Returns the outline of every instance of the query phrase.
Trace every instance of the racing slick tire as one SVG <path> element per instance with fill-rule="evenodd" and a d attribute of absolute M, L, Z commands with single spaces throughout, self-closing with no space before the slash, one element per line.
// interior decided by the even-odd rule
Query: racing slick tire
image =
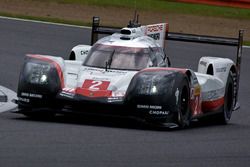
<path fill-rule="evenodd" d="M 223 112 L 219 113 L 217 116 L 216 122 L 220 124 L 228 124 L 229 120 L 230 121 L 233 109 L 234 104 L 234 85 L 232 72 L 230 72 L 228 76 L 227 82 L 226 84 L 224 100 Z"/>
<path fill-rule="evenodd" d="M 177 109 L 176 120 L 176 124 L 177 124 L 179 128 L 184 128 L 189 126 L 190 124 L 191 119 L 190 106 L 190 100 L 189 85 L 187 79 L 188 78 L 184 78 L 183 80 L 178 87 L 176 92 L 175 93 L 176 99 L 179 99 L 177 103 Z"/>

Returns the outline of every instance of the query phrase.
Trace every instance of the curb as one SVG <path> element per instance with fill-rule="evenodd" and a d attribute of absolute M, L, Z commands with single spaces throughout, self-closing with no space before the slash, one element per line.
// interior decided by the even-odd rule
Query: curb
<path fill-rule="evenodd" d="M 250 0 L 232 0 L 228 1 L 222 0 L 175 0 L 178 2 L 190 3 L 201 4 L 211 5 L 216 6 L 233 7 L 245 9 L 250 9 Z"/>
<path fill-rule="evenodd" d="M 12 101 L 17 98 L 16 94 L 17 93 L 13 91 L 0 85 L 0 113 L 8 111 L 13 110 L 16 108 L 17 108 L 17 105 Z"/>
<path fill-rule="evenodd" d="M 8 100 L 7 94 L 6 96 L 3 91 L 0 90 L 0 102 L 7 102 Z"/>

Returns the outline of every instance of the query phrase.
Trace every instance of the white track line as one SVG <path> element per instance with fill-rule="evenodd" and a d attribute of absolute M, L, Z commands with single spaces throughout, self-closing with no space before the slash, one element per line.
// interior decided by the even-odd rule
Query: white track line
<path fill-rule="evenodd" d="M 250 49 L 250 46 L 243 46 L 243 48 L 245 48 Z"/>
<path fill-rule="evenodd" d="M 91 27 L 83 26 L 74 25 L 61 23 L 57 23 L 42 21 L 27 19 L 16 18 L 10 17 L 0 16 L 0 19 L 5 19 L 19 21 L 29 22 L 36 23 L 45 24 L 52 25 L 63 26 L 67 27 L 82 28 L 91 29 Z"/>

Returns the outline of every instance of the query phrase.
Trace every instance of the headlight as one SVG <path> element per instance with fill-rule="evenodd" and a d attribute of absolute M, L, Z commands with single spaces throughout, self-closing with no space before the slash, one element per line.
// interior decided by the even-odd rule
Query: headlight
<path fill-rule="evenodd" d="M 28 82 L 32 83 L 33 84 L 48 84 L 48 73 L 49 73 L 51 68 L 49 64 L 38 64 L 30 62 L 28 64 L 27 62 L 25 69 L 26 67 L 25 72 L 26 70 L 29 75 L 28 78 Z"/>
<path fill-rule="evenodd" d="M 141 76 L 140 76 L 137 88 L 139 94 L 143 95 L 159 95 L 166 94 L 172 91 L 172 89 L 174 86 L 175 80 L 172 79 L 172 77 L 156 74 L 152 74 L 154 75 L 145 76 L 147 75 Z"/>
<path fill-rule="evenodd" d="M 141 82 L 139 88 L 139 92 L 137 93 L 141 94 L 150 95 L 154 95 L 159 93 L 158 90 L 159 83 L 161 78 L 157 76 L 152 76 L 150 77 L 143 77 L 143 78 Z"/>
<path fill-rule="evenodd" d="M 157 94 L 158 92 L 156 85 L 153 85 L 151 88 L 151 94 Z"/>

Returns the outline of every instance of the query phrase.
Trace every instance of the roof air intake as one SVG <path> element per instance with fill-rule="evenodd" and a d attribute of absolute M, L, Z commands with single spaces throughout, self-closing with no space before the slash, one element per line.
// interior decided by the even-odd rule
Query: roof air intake
<path fill-rule="evenodd" d="M 126 35 L 131 35 L 131 30 L 127 29 L 122 29 L 120 33 Z"/>

